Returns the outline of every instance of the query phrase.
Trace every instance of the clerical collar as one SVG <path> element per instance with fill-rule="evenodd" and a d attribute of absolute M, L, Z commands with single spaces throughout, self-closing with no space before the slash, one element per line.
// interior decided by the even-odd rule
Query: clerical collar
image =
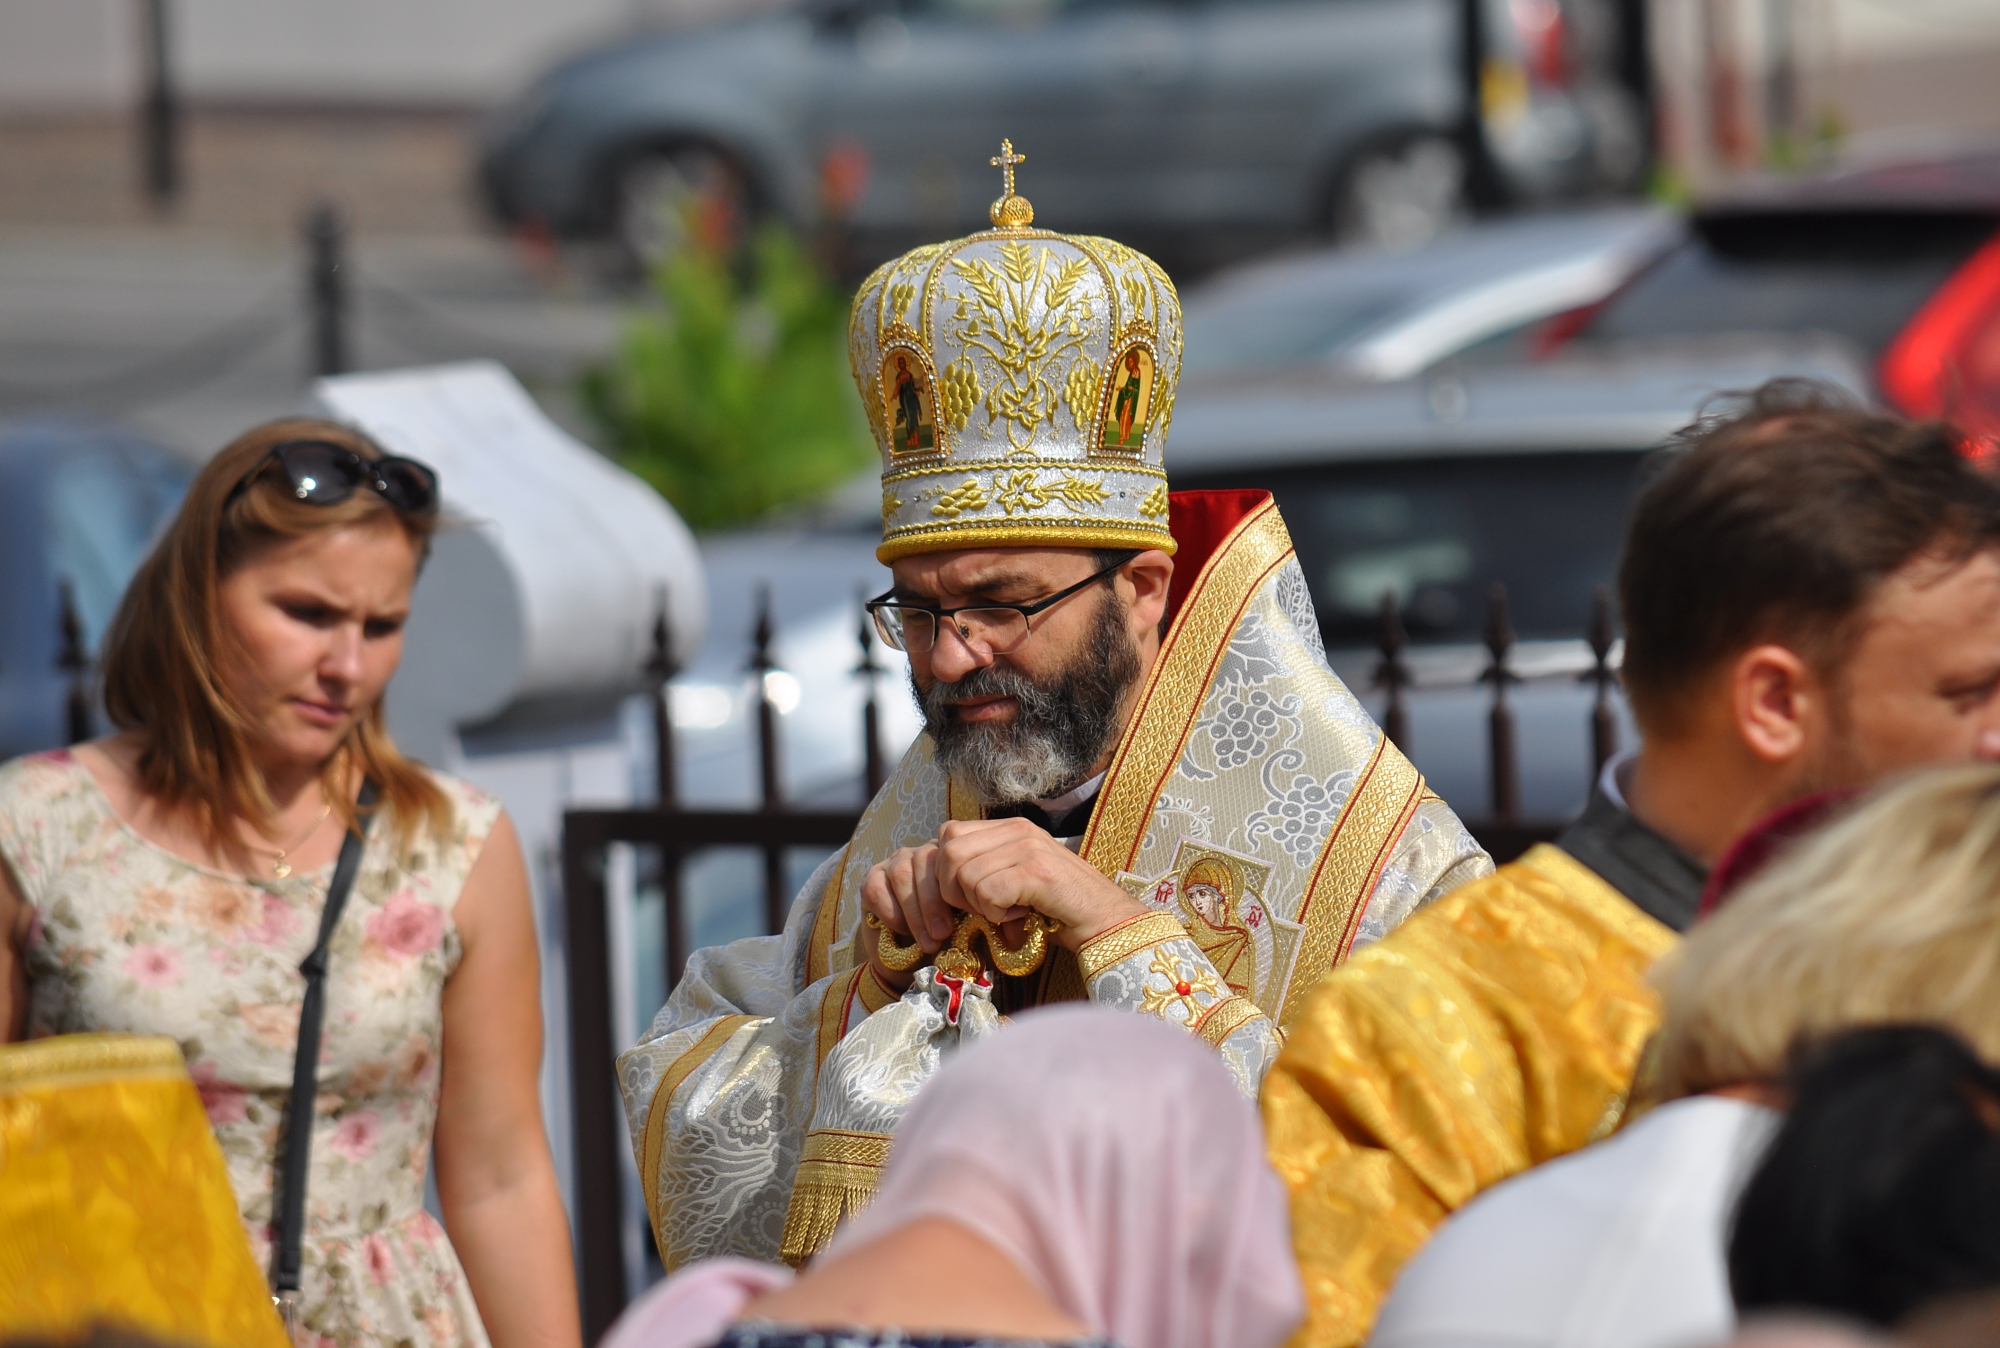
<path fill-rule="evenodd" d="M 1029 800 L 989 808 L 986 812 L 988 818 L 1025 818 L 1064 842 L 1080 838 L 1088 826 L 1105 774 L 1100 773 L 1072 790 L 1056 797 L 1043 800 Z"/>
<path fill-rule="evenodd" d="M 1057 797 L 1034 800 L 1035 804 L 1052 818 L 1066 813 L 1094 797 L 1102 785 L 1106 773 L 1100 772 L 1071 790 Z"/>
<path fill-rule="evenodd" d="M 1625 789 L 1637 754 L 1629 751 L 1606 762 L 1583 813 L 1556 839 L 1556 845 L 1592 870 L 1647 913 L 1676 931 L 1685 931 L 1695 920 L 1708 871 L 1699 860 L 1637 818 L 1626 803 Z"/>

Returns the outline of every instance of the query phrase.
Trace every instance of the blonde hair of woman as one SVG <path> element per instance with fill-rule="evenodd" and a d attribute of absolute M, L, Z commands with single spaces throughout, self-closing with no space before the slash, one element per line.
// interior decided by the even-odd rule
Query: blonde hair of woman
<path fill-rule="evenodd" d="M 1661 1101 L 1779 1078 L 1794 1042 L 1869 1023 L 1918 1022 L 1952 1027 L 1990 1061 L 2000 1060 L 2000 765 L 1977 764 L 1927 770 L 1885 787 L 1753 880 L 1658 966 L 1653 976 L 1665 1002 L 1663 1025 L 1653 1056 L 1644 1094 Z"/>

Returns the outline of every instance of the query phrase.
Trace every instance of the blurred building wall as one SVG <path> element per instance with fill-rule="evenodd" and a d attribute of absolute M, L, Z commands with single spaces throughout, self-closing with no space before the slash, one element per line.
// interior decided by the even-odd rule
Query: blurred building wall
<path fill-rule="evenodd" d="M 1662 162 L 1694 190 L 1712 188 L 1744 173 L 1811 165 L 1837 153 L 1866 157 L 2000 136 L 2000 0 L 1649 0 Z"/>

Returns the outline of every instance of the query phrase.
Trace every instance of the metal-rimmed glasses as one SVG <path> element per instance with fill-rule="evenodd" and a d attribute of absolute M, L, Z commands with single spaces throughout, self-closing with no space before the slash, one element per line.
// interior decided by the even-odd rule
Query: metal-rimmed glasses
<path fill-rule="evenodd" d="M 945 609 L 894 600 L 892 591 L 864 603 L 883 642 L 892 649 L 922 655 L 935 646 L 938 619 L 949 619 L 962 640 L 970 645 L 975 643 L 996 654 L 1011 651 L 1030 635 L 1030 618 L 1116 573 L 1132 558 L 1128 555 L 1086 578 L 1035 603 L 1021 605 L 989 603 Z"/>
<path fill-rule="evenodd" d="M 230 494 L 233 500 L 276 460 L 295 499 L 309 504 L 330 506 L 342 503 L 366 486 L 399 511 L 416 517 L 436 514 L 439 502 L 436 471 L 413 459 L 387 455 L 372 460 L 343 445 L 319 439 L 299 439 L 275 444 Z"/>

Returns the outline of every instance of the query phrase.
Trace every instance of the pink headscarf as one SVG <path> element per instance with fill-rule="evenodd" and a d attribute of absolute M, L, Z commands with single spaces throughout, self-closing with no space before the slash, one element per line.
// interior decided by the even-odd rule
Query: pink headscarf
<path fill-rule="evenodd" d="M 854 1250 L 925 1216 L 954 1220 L 1001 1249 L 1064 1312 L 1126 1348 L 1276 1348 L 1304 1318 L 1304 1297 L 1290 1242 L 1286 1192 L 1266 1161 L 1260 1122 L 1210 1048 L 1161 1020 L 1083 1004 L 1028 1012 L 988 1039 L 953 1056 L 922 1091 L 898 1130 L 877 1197 L 830 1243 L 825 1256 Z M 789 1270 L 736 1259 L 711 1259 L 691 1265 L 641 1297 L 613 1328 L 602 1348 L 703 1348 L 756 1298 L 791 1281 Z"/>
<path fill-rule="evenodd" d="M 827 1256 L 853 1250 L 924 1216 L 958 1222 L 1002 1250 L 1063 1311 L 1126 1348 L 1276 1348 L 1303 1319 L 1304 1297 L 1290 1241 L 1286 1192 L 1266 1160 L 1260 1121 L 1210 1047 L 1157 1019 L 1085 1004 L 1030 1011 L 997 1034 L 951 1058 L 923 1090 L 899 1129 L 876 1198 L 828 1246 Z"/>

